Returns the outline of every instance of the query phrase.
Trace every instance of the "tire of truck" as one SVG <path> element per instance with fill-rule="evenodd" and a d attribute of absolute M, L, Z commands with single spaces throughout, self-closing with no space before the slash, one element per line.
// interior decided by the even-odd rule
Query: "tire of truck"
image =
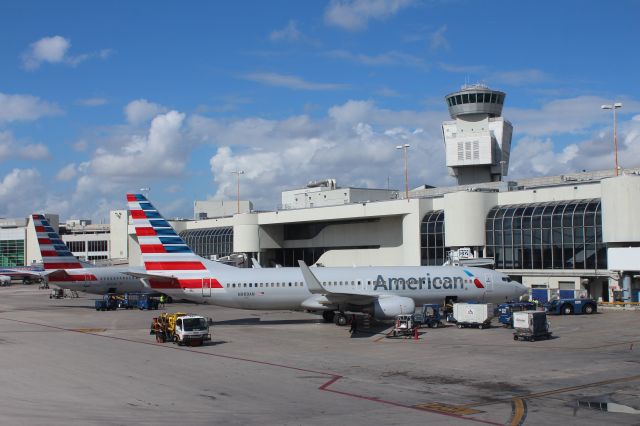
<path fill-rule="evenodd" d="M 517 335 L 514 334 L 513 338 L 516 342 L 517 341 L 519 340 Z"/>
<path fill-rule="evenodd" d="M 347 320 L 346 316 L 345 316 L 341 314 L 337 314 L 339 315 L 335 315 L 334 320 L 335 324 L 339 326 L 346 326 L 348 321 Z"/>
<path fill-rule="evenodd" d="M 326 310 L 328 311 L 323 311 L 322 314 L 323 319 L 326 323 L 330 323 L 333 322 L 335 316 L 335 312 L 334 311 L 330 311 Z"/>
<path fill-rule="evenodd" d="M 464 328 L 463 327 L 463 325 L 461 324 L 457 324 L 457 327 L 460 329 Z"/>
<path fill-rule="evenodd" d="M 564 304 L 561 308 L 561 313 L 564 315 L 569 315 L 573 314 L 574 311 L 572 306 L 569 304 Z"/>
<path fill-rule="evenodd" d="M 484 324 L 479 324 L 479 329 L 484 329 L 485 328 Z"/>
<path fill-rule="evenodd" d="M 593 314 L 596 310 L 596 309 L 593 304 L 589 303 L 590 304 L 586 304 L 583 309 L 583 313 L 589 315 Z"/>

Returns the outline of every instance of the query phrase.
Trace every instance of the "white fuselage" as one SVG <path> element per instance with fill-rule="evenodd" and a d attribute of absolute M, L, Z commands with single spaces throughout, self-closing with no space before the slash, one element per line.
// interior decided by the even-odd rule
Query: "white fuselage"
<path fill-rule="evenodd" d="M 444 303 L 447 298 L 462 301 L 502 302 L 517 298 L 525 293 L 524 286 L 510 280 L 502 273 L 482 268 L 468 268 L 448 266 L 419 267 L 319 267 L 311 269 L 329 295 L 349 293 L 350 305 L 358 304 L 357 295 L 363 294 L 362 304 L 371 303 L 370 295 L 394 295 L 413 299 L 417 307 L 425 303 Z M 322 295 L 310 293 L 300 268 L 260 268 L 254 269 L 232 268 L 219 268 L 207 261 L 208 275 L 202 279 L 203 284 L 181 289 L 162 289 L 161 291 L 175 298 L 182 298 L 196 302 L 237 308 L 267 310 L 328 309 L 321 307 Z M 214 288 L 216 280 L 222 288 Z M 478 278 L 480 285 L 473 283 Z"/>
<path fill-rule="evenodd" d="M 70 277 L 60 277 L 53 274 L 49 279 L 49 283 L 57 286 L 61 288 L 66 289 L 94 294 L 101 294 L 114 293 L 121 294 L 129 292 L 149 292 L 150 290 L 141 279 L 123 273 L 133 269 L 125 267 L 110 266 L 108 267 L 103 267 L 72 269 L 64 270 Z"/>

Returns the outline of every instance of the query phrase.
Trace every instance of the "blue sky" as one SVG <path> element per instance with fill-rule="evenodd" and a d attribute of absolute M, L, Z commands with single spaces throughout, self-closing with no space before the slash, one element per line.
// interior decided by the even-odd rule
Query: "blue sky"
<path fill-rule="evenodd" d="M 404 0 L 317 1 L 154 2 L 3 2 L 0 6 L 0 201 L 0 217 L 21 217 L 39 211 L 58 213 L 64 218 L 79 217 L 105 220 L 109 210 L 125 207 L 124 192 L 150 186 L 150 197 L 167 215 L 191 217 L 194 199 L 236 199 L 234 169 L 244 169 L 241 192 L 260 209 L 275 209 L 282 190 L 304 186 L 309 180 L 336 177 L 340 186 L 403 187 L 403 160 L 395 145 L 410 142 L 410 186 L 453 184 L 445 166 L 440 122 L 448 118 L 443 96 L 466 83 L 483 82 L 508 94 L 503 115 L 514 124 L 510 178 L 613 168 L 611 113 L 600 109 L 601 103 L 623 102 L 618 118 L 619 153 L 622 167 L 640 167 L 640 96 L 637 83 L 638 61 L 634 47 L 640 39 L 638 1 L 497 2 Z"/>

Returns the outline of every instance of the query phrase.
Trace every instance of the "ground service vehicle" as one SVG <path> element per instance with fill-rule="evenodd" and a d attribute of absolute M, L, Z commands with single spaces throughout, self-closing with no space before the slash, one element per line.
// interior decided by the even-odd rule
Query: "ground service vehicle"
<path fill-rule="evenodd" d="M 133 293 L 126 293 L 118 299 L 118 307 L 120 308 L 129 309 L 154 310 L 158 309 L 158 300 L 145 293 L 131 292 Z"/>
<path fill-rule="evenodd" d="M 514 335 L 514 340 L 523 340 L 534 341 L 542 338 L 546 339 L 550 339 L 552 334 L 549 330 L 549 325 L 546 312 L 542 311 L 521 311 L 513 313 Z"/>
<path fill-rule="evenodd" d="M 64 297 L 64 293 L 63 289 L 59 288 L 56 288 L 52 289 L 49 295 L 49 298 L 52 299 L 60 299 Z"/>
<path fill-rule="evenodd" d="M 515 312 L 531 310 L 536 310 L 536 306 L 535 303 L 529 302 L 511 302 L 498 305 L 497 309 L 497 313 L 499 316 L 498 321 L 506 327 L 509 328 L 513 328 L 513 313 Z"/>
<path fill-rule="evenodd" d="M 96 311 L 116 310 L 118 306 L 118 299 L 114 295 L 108 294 L 103 296 L 103 299 L 95 300 L 95 307 Z"/>
<path fill-rule="evenodd" d="M 200 346 L 206 341 L 211 341 L 211 336 L 209 332 L 209 319 L 201 316 L 177 312 L 179 313 L 163 313 L 158 317 L 153 319 L 151 326 L 151 334 L 155 334 L 157 342 L 163 343 L 169 341 L 181 345 Z"/>
<path fill-rule="evenodd" d="M 597 312 L 597 304 L 595 300 L 591 299 L 576 299 L 560 298 L 551 300 L 545 307 L 546 311 L 551 314 L 571 315 L 574 314 L 592 314 Z"/>
<path fill-rule="evenodd" d="M 493 305 L 485 303 L 453 303 L 453 315 L 458 328 L 469 327 L 477 327 L 481 329 L 490 327 L 491 320 L 493 317 Z"/>
<path fill-rule="evenodd" d="M 396 317 L 394 328 L 392 332 L 392 337 L 405 336 L 411 336 L 415 332 L 414 329 L 413 315 L 407 314 L 401 314 Z"/>
<path fill-rule="evenodd" d="M 413 318 L 414 323 L 418 326 L 425 326 L 430 328 L 434 328 L 443 327 L 442 316 L 440 309 L 440 305 L 436 304 L 424 304 L 420 312 L 414 313 Z"/>

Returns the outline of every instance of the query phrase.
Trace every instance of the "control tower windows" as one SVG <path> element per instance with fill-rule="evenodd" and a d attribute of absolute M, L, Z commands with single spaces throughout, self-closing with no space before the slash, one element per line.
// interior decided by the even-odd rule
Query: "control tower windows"
<path fill-rule="evenodd" d="M 497 99 L 497 95 L 494 93 L 491 94 L 491 98 L 490 102 L 495 104 Z"/>
<path fill-rule="evenodd" d="M 500 94 L 498 94 L 498 99 L 497 103 L 502 105 L 504 102 L 504 95 Z"/>
<path fill-rule="evenodd" d="M 469 95 L 467 94 L 463 94 L 462 97 L 462 103 L 465 104 L 469 103 Z"/>
<path fill-rule="evenodd" d="M 477 96 L 477 102 L 480 103 L 484 103 L 484 93 L 478 93 Z"/>
<path fill-rule="evenodd" d="M 457 106 L 458 105 L 462 103 L 462 99 L 461 95 L 457 95 L 455 96 L 456 102 Z"/>
<path fill-rule="evenodd" d="M 475 93 L 471 93 L 470 95 L 469 93 L 469 102 L 472 103 L 476 103 L 476 95 Z"/>

